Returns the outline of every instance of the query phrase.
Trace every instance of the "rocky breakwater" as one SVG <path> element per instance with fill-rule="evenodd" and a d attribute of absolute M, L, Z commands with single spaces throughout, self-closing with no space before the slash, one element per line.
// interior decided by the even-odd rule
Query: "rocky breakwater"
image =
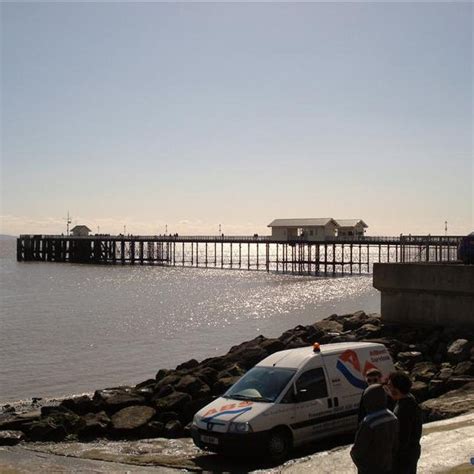
<path fill-rule="evenodd" d="M 225 355 L 199 361 L 192 359 L 172 369 L 160 369 L 155 377 L 133 386 L 123 386 L 97 390 L 92 397 L 84 396 L 62 400 L 58 405 L 44 406 L 38 412 L 18 414 L 11 410 L 0 415 L 0 444 L 14 444 L 24 439 L 30 441 L 92 440 L 97 438 L 120 439 L 133 439 L 157 437 L 175 438 L 187 435 L 189 426 L 195 412 L 223 393 L 254 365 L 272 353 L 282 350 L 307 346 L 317 342 L 322 344 L 340 342 L 370 341 L 382 343 L 389 349 L 397 369 L 409 372 L 414 382 L 413 391 L 422 405 L 426 422 L 451 417 L 474 409 L 474 334 L 441 327 L 416 328 L 382 324 L 379 315 L 360 312 L 346 315 L 334 315 L 308 326 L 299 326 L 285 332 L 278 339 L 261 336 L 233 347 Z"/>

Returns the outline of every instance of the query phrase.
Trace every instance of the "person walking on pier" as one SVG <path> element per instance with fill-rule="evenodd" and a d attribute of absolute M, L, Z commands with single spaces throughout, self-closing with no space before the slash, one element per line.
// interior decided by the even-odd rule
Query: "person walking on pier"
<path fill-rule="evenodd" d="M 416 474 L 417 470 L 417 465 L 421 452 L 420 440 L 422 432 L 422 417 L 421 410 L 415 398 L 410 392 L 412 383 L 408 375 L 403 372 L 394 372 L 389 375 L 388 382 L 388 387 L 396 404 L 394 409 L 394 413 L 398 420 L 399 424 L 399 447 L 395 461 L 394 474 Z"/>
<path fill-rule="evenodd" d="M 375 384 L 368 387 L 363 393 L 362 400 L 367 414 L 359 426 L 356 436 L 354 444 L 350 452 L 351 457 L 358 470 L 358 474 L 391 474 L 398 447 L 398 421 L 394 414 L 386 408 L 387 404 L 387 395 L 382 385 Z"/>

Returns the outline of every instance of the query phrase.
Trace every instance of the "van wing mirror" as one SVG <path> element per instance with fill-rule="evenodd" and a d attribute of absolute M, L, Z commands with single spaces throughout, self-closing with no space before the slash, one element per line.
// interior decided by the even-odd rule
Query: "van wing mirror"
<path fill-rule="evenodd" d="M 300 402 L 300 401 L 304 400 L 305 396 L 306 392 L 307 394 L 307 389 L 303 389 L 297 390 L 295 385 L 295 387 L 294 398 L 296 402 Z"/>
<path fill-rule="evenodd" d="M 292 402 L 294 403 L 298 402 L 298 391 L 295 383 L 293 383 L 292 386 Z"/>

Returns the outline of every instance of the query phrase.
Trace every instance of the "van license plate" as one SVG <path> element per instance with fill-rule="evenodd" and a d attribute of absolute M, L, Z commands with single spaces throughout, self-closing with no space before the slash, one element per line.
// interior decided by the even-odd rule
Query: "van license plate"
<path fill-rule="evenodd" d="M 202 435 L 201 436 L 201 441 L 202 441 L 206 443 L 217 445 L 218 443 L 218 438 L 212 436 Z"/>

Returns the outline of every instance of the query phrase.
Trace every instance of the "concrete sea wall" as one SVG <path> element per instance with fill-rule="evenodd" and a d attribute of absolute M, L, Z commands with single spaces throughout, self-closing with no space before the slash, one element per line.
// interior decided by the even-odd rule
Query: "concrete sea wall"
<path fill-rule="evenodd" d="M 374 265 L 374 287 L 381 291 L 381 314 L 383 323 L 394 323 L 412 325 L 427 325 L 434 326 L 474 328 L 474 265 L 450 264 L 421 264 L 385 263 Z"/>

